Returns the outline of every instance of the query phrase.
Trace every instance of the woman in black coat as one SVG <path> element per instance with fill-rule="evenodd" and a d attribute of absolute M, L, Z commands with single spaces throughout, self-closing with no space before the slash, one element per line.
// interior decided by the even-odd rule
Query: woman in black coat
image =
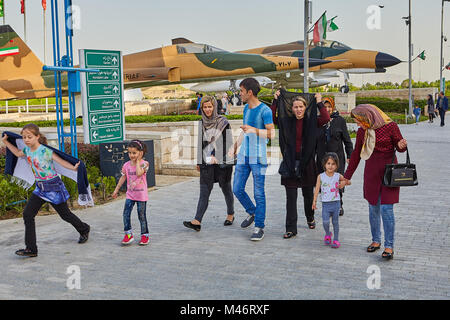
<path fill-rule="evenodd" d="M 182 222 L 186 227 L 197 231 L 201 231 L 201 223 L 203 216 L 207 209 L 210 195 L 215 183 L 218 182 L 224 195 L 227 207 L 227 217 L 224 223 L 225 227 L 233 224 L 234 218 L 234 197 L 231 186 L 232 170 L 233 172 L 232 164 L 227 164 L 227 152 L 233 144 L 233 139 L 229 122 L 225 117 L 219 115 L 217 109 L 217 103 L 213 97 L 206 96 L 202 99 L 200 108 L 201 110 L 202 120 L 200 126 L 198 149 L 198 162 L 197 169 L 200 173 L 200 193 L 198 202 L 196 215 L 193 220 Z"/>
<path fill-rule="evenodd" d="M 318 135 L 317 152 L 317 168 L 319 168 L 320 172 L 323 172 L 323 168 L 320 164 L 324 155 L 328 152 L 335 152 L 339 158 L 339 165 L 338 172 L 343 175 L 345 170 L 345 166 L 353 151 L 353 146 L 347 127 L 345 119 L 339 115 L 339 112 L 335 110 L 335 103 L 333 99 L 334 98 L 323 98 L 323 103 L 330 115 L 330 121 L 321 127 Z M 341 201 L 340 215 L 342 216 L 344 213 L 342 198 L 344 189 L 339 189 Z M 345 146 L 345 152 L 343 151 Z"/>

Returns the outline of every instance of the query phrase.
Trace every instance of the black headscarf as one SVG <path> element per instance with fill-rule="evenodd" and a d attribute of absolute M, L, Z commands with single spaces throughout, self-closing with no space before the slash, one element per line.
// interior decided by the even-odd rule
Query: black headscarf
<path fill-rule="evenodd" d="M 279 172 L 282 177 L 295 177 L 300 178 L 302 173 L 309 161 L 315 154 L 317 130 L 317 114 L 318 110 L 314 94 L 304 93 L 298 93 L 288 92 L 280 88 L 280 95 L 276 101 L 278 117 L 279 139 L 279 143 L 283 159 L 280 165 Z M 296 161 L 296 126 L 297 120 L 295 116 L 291 115 L 292 106 L 294 99 L 299 96 L 303 97 L 308 103 L 303 120 L 302 147 L 300 161 Z"/>

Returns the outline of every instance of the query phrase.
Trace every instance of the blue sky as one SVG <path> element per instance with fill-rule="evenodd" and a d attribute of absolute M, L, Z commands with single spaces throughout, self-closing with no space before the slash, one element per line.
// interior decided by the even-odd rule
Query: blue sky
<path fill-rule="evenodd" d="M 73 4 L 80 7 L 80 30 L 75 30 L 74 49 L 85 48 L 119 49 L 126 54 L 170 44 L 171 39 L 177 37 L 185 37 L 195 42 L 207 43 L 231 51 L 299 40 L 303 40 L 303 0 L 230 0 L 226 1 L 208 0 L 185 1 L 177 0 L 158 1 L 154 0 L 73 0 Z M 329 34 L 328 38 L 342 42 L 353 48 L 383 51 L 407 61 L 408 49 L 408 37 L 407 28 L 401 17 L 408 15 L 408 0 L 313 0 L 313 18 L 314 22 L 326 9 L 328 18 L 337 15 L 335 22 L 339 26 L 339 30 Z M 422 81 L 439 79 L 440 29 L 441 0 L 412 0 L 412 31 L 415 56 L 426 49 L 426 61 L 416 60 L 413 65 L 413 79 Z M 27 8 L 27 37 L 29 45 L 43 61 L 42 9 L 39 0 L 26 0 Z M 385 75 L 376 75 L 352 76 L 350 81 L 358 85 L 362 82 L 373 82 L 387 80 L 399 82 L 408 77 L 407 62 L 389 69 Z M 6 20 L 19 34 L 23 36 L 23 17 L 20 13 L 20 0 L 6 0 Z M 385 5 L 381 12 L 381 30 L 369 30 L 365 24 L 369 16 L 366 11 L 369 5 Z M 444 33 L 449 39 L 444 45 L 444 59 L 447 64 L 450 60 L 450 2 L 446 2 L 444 20 Z M 51 49 L 50 10 L 47 10 L 48 32 L 48 47 Z M 450 79 L 450 71 L 445 70 L 443 75 Z M 52 58 L 49 49 L 47 57 L 50 62 Z M 49 9 L 51 0 L 47 0 Z M 63 1 L 59 0 L 61 8 Z"/>

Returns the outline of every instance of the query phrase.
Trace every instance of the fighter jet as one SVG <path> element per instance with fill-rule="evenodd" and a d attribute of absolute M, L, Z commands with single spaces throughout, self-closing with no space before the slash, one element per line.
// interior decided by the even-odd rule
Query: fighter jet
<path fill-rule="evenodd" d="M 401 62 L 398 58 L 382 52 L 366 50 L 361 50 L 353 49 L 337 41 L 325 40 L 316 44 L 312 40 L 310 43 L 310 58 L 315 59 L 324 59 L 330 61 L 330 63 L 310 68 L 309 83 L 310 87 L 316 87 L 329 84 L 328 78 L 339 77 L 339 73 L 344 74 L 345 85 L 341 87 L 341 92 L 349 92 L 348 83 L 350 73 L 351 74 L 382 73 L 386 72 L 386 68 L 393 66 Z M 292 57 L 303 57 L 304 45 L 303 40 L 289 43 L 239 51 L 241 53 L 261 54 Z M 298 70 L 266 75 L 266 83 L 268 87 L 273 86 L 282 86 L 288 88 L 303 88 L 303 70 Z M 233 80 L 228 82 L 224 81 L 211 83 L 202 83 L 190 86 L 198 91 L 225 91 L 236 82 Z M 191 42 L 189 40 L 182 38 L 178 38 L 177 41 Z"/>
<path fill-rule="evenodd" d="M 124 83 L 125 88 L 137 88 L 161 85 L 235 79 L 241 79 L 249 76 L 285 74 L 287 70 L 303 70 L 303 58 L 299 57 L 227 52 L 206 44 L 188 43 L 179 43 L 159 48 L 131 54 L 123 55 Z M 40 98 L 54 96 L 54 72 L 44 72 L 42 63 L 9 25 L 0 26 L 0 100 L 19 98 Z M 308 66 L 312 67 L 331 62 L 321 59 L 311 59 Z M 63 83 L 67 84 L 67 79 L 63 79 Z"/>
<path fill-rule="evenodd" d="M 341 89 L 342 92 L 348 92 L 348 82 L 350 74 L 382 73 L 386 72 L 386 68 L 396 65 L 402 61 L 389 54 L 377 51 L 353 49 L 348 46 L 337 41 L 329 40 L 324 40 L 319 43 L 315 43 L 311 40 L 309 46 L 309 54 L 310 58 L 330 60 L 331 63 L 310 68 L 310 72 L 313 72 L 310 83 L 316 80 L 322 80 L 332 77 L 338 77 L 340 72 L 344 74 L 345 85 Z M 280 56 L 297 57 L 302 57 L 304 49 L 304 41 L 295 41 L 295 42 L 239 51 L 241 53 L 264 54 Z M 303 76 L 297 72 L 290 72 L 289 76 L 284 77 L 275 75 L 269 77 L 279 84 L 289 88 L 303 88 Z"/>

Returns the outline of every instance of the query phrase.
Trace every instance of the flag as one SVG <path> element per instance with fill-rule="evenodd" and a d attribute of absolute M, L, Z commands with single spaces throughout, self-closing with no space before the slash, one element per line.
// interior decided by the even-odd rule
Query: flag
<path fill-rule="evenodd" d="M 42 6 L 44 11 L 45 11 L 47 7 L 46 0 L 42 0 Z"/>
<path fill-rule="evenodd" d="M 327 32 L 331 32 L 337 30 L 338 28 L 338 26 L 334 23 L 334 19 L 338 16 L 336 16 L 331 19 L 327 21 Z"/>
<path fill-rule="evenodd" d="M 4 0 L 0 0 L 0 17 L 3 17 L 4 15 Z"/>
<path fill-rule="evenodd" d="M 322 15 L 317 21 L 314 26 L 313 33 L 313 39 L 314 43 L 320 42 L 324 39 L 326 39 L 327 24 L 326 15 L 324 12 Z"/>
<path fill-rule="evenodd" d="M 446 66 L 445 68 L 448 70 L 450 70 L 450 61 Z"/>
<path fill-rule="evenodd" d="M 21 14 L 25 14 L 25 0 L 20 0 L 21 6 Z"/>
<path fill-rule="evenodd" d="M 325 39 L 326 39 L 327 35 L 327 32 L 331 32 L 337 30 L 338 26 L 334 23 L 334 19 L 338 16 L 336 16 L 329 20 L 326 19 L 326 12 L 323 13 L 323 14 L 315 24 L 314 26 L 313 33 L 313 39 L 314 43 L 320 42 Z"/>
<path fill-rule="evenodd" d="M 425 51 L 422 51 L 417 57 L 423 60 L 425 60 L 426 56 L 425 58 Z"/>

